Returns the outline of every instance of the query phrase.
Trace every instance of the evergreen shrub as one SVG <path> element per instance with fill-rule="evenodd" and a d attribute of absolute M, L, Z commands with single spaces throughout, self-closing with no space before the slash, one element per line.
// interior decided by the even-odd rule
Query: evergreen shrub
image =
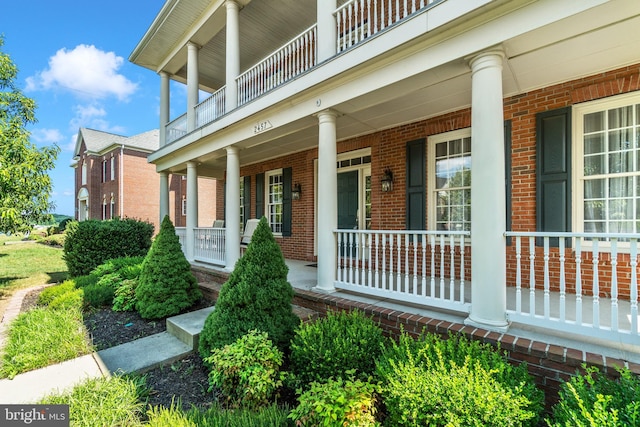
<path fill-rule="evenodd" d="M 382 329 L 369 317 L 359 310 L 348 312 L 343 311 L 337 312 L 329 311 L 326 317 L 301 325 L 296 331 L 291 343 L 290 369 L 295 379 L 295 386 L 305 388 L 313 381 L 321 382 L 330 377 L 347 379 L 350 375 L 365 380 L 375 372 L 375 359 L 382 352 L 385 341 Z M 351 371 L 351 375 L 346 374 Z"/>
<path fill-rule="evenodd" d="M 381 382 L 380 392 L 386 408 L 385 426 L 412 426 L 419 425 L 442 426 L 460 425 L 471 426 L 536 426 L 543 408 L 543 394 L 536 387 L 524 364 L 517 366 L 510 365 L 504 357 L 489 345 L 467 340 L 461 336 L 451 336 L 447 339 L 427 334 L 415 340 L 403 332 L 398 342 L 390 345 L 378 359 L 376 372 Z"/>
<path fill-rule="evenodd" d="M 300 320 L 293 312 L 292 303 L 294 291 L 287 279 L 288 270 L 281 251 L 273 236 L 267 220 L 263 217 L 260 221 L 244 254 L 238 261 L 228 280 L 222 287 L 216 302 L 216 308 L 207 318 L 199 339 L 199 350 L 203 359 L 207 358 L 213 349 L 220 348 L 232 343 L 253 329 L 267 333 L 270 339 L 287 356 L 289 343 Z"/>
<path fill-rule="evenodd" d="M 627 369 L 617 369 L 620 377 L 615 379 L 610 378 L 602 373 L 596 368 L 583 366 L 586 373 L 569 378 L 570 380 L 562 384 L 559 394 L 560 400 L 553 408 L 553 416 L 551 420 L 547 420 L 548 425 L 556 427 L 575 426 L 594 426 L 603 427 L 626 426 L 640 426 L 640 378 L 634 375 Z"/>
<path fill-rule="evenodd" d="M 206 361 L 212 367 L 209 376 L 210 390 L 219 389 L 225 397 L 228 406 L 258 409 L 268 404 L 270 400 L 282 383 L 282 376 L 279 372 L 283 362 L 283 355 L 268 338 L 267 333 L 252 330 L 232 344 L 227 345 L 220 349 L 214 349 Z"/>
<path fill-rule="evenodd" d="M 71 277 L 75 277 L 89 274 L 93 269 L 108 260 L 121 257 L 145 256 L 151 245 L 151 238 L 155 227 L 150 223 L 132 219 L 116 219 L 106 221 L 89 220 L 78 222 L 72 222 L 68 224 L 66 234 L 63 257 L 67 265 L 68 271 Z"/>
<path fill-rule="evenodd" d="M 48 306 L 50 309 L 57 310 L 68 310 L 73 308 L 82 309 L 83 305 L 84 297 L 84 293 L 83 289 L 75 289 L 58 296 L 51 301 Z"/>
<path fill-rule="evenodd" d="M 40 293 L 38 297 L 38 305 L 48 305 L 56 298 L 62 295 L 75 290 L 76 288 L 74 281 L 70 280 L 63 281 L 63 283 L 45 288 Z"/>
<path fill-rule="evenodd" d="M 166 215 L 162 222 L 160 230 L 142 265 L 135 296 L 137 300 L 136 309 L 142 317 L 147 319 L 162 318 L 179 313 L 195 304 L 202 296 L 196 279 L 191 270 L 191 267 L 184 254 L 170 218 Z"/>

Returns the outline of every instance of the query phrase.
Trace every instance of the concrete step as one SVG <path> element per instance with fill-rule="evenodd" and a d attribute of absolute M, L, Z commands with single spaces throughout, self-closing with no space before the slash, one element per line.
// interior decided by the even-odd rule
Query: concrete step
<path fill-rule="evenodd" d="M 165 364 L 169 364 L 175 361 L 183 358 L 192 352 L 193 348 L 189 346 L 172 335 L 166 332 L 162 332 L 133 341 L 103 350 L 96 352 L 100 361 L 107 370 L 112 373 L 121 373 L 144 372 Z"/>
<path fill-rule="evenodd" d="M 184 343 L 194 351 L 196 351 L 198 347 L 198 341 L 200 333 L 209 314 L 214 310 L 214 306 L 206 307 L 206 308 L 183 314 L 167 318 L 166 323 L 168 333 L 174 336 Z"/>

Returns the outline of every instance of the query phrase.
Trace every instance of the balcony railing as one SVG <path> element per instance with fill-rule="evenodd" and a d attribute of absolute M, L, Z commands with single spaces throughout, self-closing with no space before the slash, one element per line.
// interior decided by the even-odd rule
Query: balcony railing
<path fill-rule="evenodd" d="M 225 100 L 226 96 L 226 88 L 224 87 L 209 96 L 209 97 L 200 103 L 195 107 L 196 115 L 196 127 L 198 128 L 206 125 L 216 120 L 220 117 L 225 114 L 226 110 Z"/>
<path fill-rule="evenodd" d="M 512 244 L 507 249 L 508 271 L 508 283 L 515 292 L 508 292 L 508 316 L 510 321 L 564 332 L 637 345 L 640 341 L 638 326 L 638 234 L 547 233 L 507 232 L 507 236 L 512 238 Z"/>
<path fill-rule="evenodd" d="M 168 144 L 179 139 L 187 134 L 187 114 L 185 113 L 167 124 L 166 127 L 166 144 Z"/>
<path fill-rule="evenodd" d="M 367 38 L 421 10 L 445 0 L 351 0 L 336 10 L 334 14 L 337 27 L 337 54 L 357 44 Z"/>
<path fill-rule="evenodd" d="M 183 252 L 186 253 L 186 246 L 185 248 L 186 240 L 186 228 L 184 227 L 175 227 L 175 231 L 177 236 L 178 236 L 182 249 Z"/>
<path fill-rule="evenodd" d="M 194 256 L 194 260 L 219 265 L 225 265 L 226 256 L 225 237 L 225 228 L 194 228 L 194 243 L 195 241 Z"/>
<path fill-rule="evenodd" d="M 465 281 L 469 278 L 470 262 L 465 256 L 470 232 L 420 231 L 382 231 L 360 230 L 337 230 L 338 255 L 336 288 L 354 291 L 366 294 L 468 313 L 470 305 L 468 292 L 465 291 Z"/>
<path fill-rule="evenodd" d="M 301 74 L 317 64 L 317 27 L 313 25 L 269 56 L 242 74 L 236 79 L 238 87 L 238 105 L 242 105 L 256 98 Z"/>

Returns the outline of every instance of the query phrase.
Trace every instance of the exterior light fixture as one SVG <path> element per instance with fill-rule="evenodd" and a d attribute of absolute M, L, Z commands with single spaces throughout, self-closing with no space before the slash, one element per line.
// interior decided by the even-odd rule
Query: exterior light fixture
<path fill-rule="evenodd" d="M 389 192 L 393 190 L 393 174 L 389 168 L 386 168 L 381 179 L 381 188 L 382 192 Z"/>
<path fill-rule="evenodd" d="M 293 186 L 291 195 L 293 200 L 299 200 L 301 195 L 301 185 L 298 183 L 297 183 L 293 185 Z"/>

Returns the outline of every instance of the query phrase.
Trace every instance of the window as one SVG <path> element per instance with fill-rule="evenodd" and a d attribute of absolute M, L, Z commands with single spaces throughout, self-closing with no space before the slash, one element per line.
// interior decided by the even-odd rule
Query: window
<path fill-rule="evenodd" d="M 372 220 L 372 214 L 371 191 L 371 175 L 369 170 L 368 173 L 365 177 L 365 201 L 364 199 L 365 207 L 365 230 L 371 230 Z"/>
<path fill-rule="evenodd" d="M 115 180 L 115 158 L 112 154 L 110 161 L 110 173 L 111 173 L 110 177 L 112 181 Z"/>
<path fill-rule="evenodd" d="M 181 210 L 182 216 L 186 216 L 187 212 L 187 202 L 185 197 L 183 196 L 181 203 Z"/>
<path fill-rule="evenodd" d="M 582 105 L 575 108 L 576 142 L 576 159 L 579 163 L 575 170 L 578 199 L 575 204 L 577 208 L 578 228 L 585 232 L 618 233 L 640 233 L 640 96 L 636 94 L 615 97 Z"/>
<path fill-rule="evenodd" d="M 106 182 L 107 180 L 107 161 L 106 159 L 102 161 L 102 182 Z"/>
<path fill-rule="evenodd" d="M 273 233 L 282 233 L 283 215 L 283 180 L 282 169 L 265 173 L 266 181 L 266 186 L 267 204 L 266 208 L 267 217 Z"/>
<path fill-rule="evenodd" d="M 86 185 L 87 183 L 87 161 L 85 160 L 83 160 L 81 174 L 81 185 Z"/>
<path fill-rule="evenodd" d="M 438 230 L 459 231 L 469 231 L 471 224 L 471 144 L 470 129 L 465 129 L 433 136 L 429 138 L 430 162 L 430 201 L 428 205 L 432 206 L 431 219 L 432 227 Z"/>
<path fill-rule="evenodd" d="M 107 208 L 106 195 L 103 195 L 102 206 L 102 220 L 106 220 L 107 218 Z"/>
<path fill-rule="evenodd" d="M 242 176 L 240 179 L 240 189 L 239 193 L 240 197 L 239 199 L 240 207 L 239 211 L 240 213 L 240 233 L 242 234 L 244 230 L 245 218 L 245 195 L 244 180 Z"/>
<path fill-rule="evenodd" d="M 113 193 L 111 193 L 110 202 L 110 218 L 114 218 L 115 216 L 115 201 Z"/>

